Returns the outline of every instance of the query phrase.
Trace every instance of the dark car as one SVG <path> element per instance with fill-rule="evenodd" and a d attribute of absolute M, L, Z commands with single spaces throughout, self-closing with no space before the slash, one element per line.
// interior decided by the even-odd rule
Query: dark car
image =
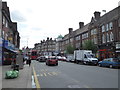
<path fill-rule="evenodd" d="M 100 67 L 105 66 L 103 67 L 108 67 L 112 68 L 115 67 L 119 68 L 120 66 L 120 59 L 118 58 L 108 58 L 106 59 L 102 60 L 104 61 L 99 61 L 98 64 Z"/>
<path fill-rule="evenodd" d="M 53 56 L 49 56 L 46 61 L 46 65 L 56 65 L 57 67 L 58 63 L 58 59 L 55 59 L 57 58 Z"/>

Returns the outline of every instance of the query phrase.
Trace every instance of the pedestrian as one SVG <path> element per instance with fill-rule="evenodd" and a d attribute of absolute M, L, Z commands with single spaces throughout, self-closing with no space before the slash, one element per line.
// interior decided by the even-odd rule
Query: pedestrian
<path fill-rule="evenodd" d="M 29 58 L 28 60 L 29 68 L 31 64 L 31 60 Z"/>

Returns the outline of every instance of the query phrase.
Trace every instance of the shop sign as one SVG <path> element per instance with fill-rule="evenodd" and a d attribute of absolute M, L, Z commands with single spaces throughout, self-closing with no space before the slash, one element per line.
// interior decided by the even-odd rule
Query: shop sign
<path fill-rule="evenodd" d="M 4 40 L 4 47 L 10 50 L 14 50 L 15 49 L 14 45 L 9 42 L 8 40 Z"/>

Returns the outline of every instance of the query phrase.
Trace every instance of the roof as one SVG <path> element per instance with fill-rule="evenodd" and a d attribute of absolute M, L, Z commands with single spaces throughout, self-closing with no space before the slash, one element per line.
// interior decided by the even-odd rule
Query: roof
<path fill-rule="evenodd" d="M 89 22 L 88 24 L 86 24 L 83 28 L 79 29 L 78 28 L 75 32 L 75 36 L 83 33 L 87 31 L 88 31 L 89 26 Z"/>

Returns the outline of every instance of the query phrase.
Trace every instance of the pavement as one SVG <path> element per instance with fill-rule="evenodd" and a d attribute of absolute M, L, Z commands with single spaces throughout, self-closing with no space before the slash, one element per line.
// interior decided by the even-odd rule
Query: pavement
<path fill-rule="evenodd" d="M 0 72 L 0 77 L 2 77 L 2 79 L 0 82 L 0 86 L 1 84 L 3 89 L 6 88 L 32 88 L 32 66 L 28 67 L 30 66 L 26 64 L 27 65 L 24 65 L 23 69 L 20 69 L 19 72 L 19 76 L 17 78 L 11 79 L 5 79 L 5 72 L 9 70 L 12 70 L 11 65 L 0 66 L 0 70 L 2 67 L 2 75 Z M 1 82 L 2 81 L 2 84 Z"/>

